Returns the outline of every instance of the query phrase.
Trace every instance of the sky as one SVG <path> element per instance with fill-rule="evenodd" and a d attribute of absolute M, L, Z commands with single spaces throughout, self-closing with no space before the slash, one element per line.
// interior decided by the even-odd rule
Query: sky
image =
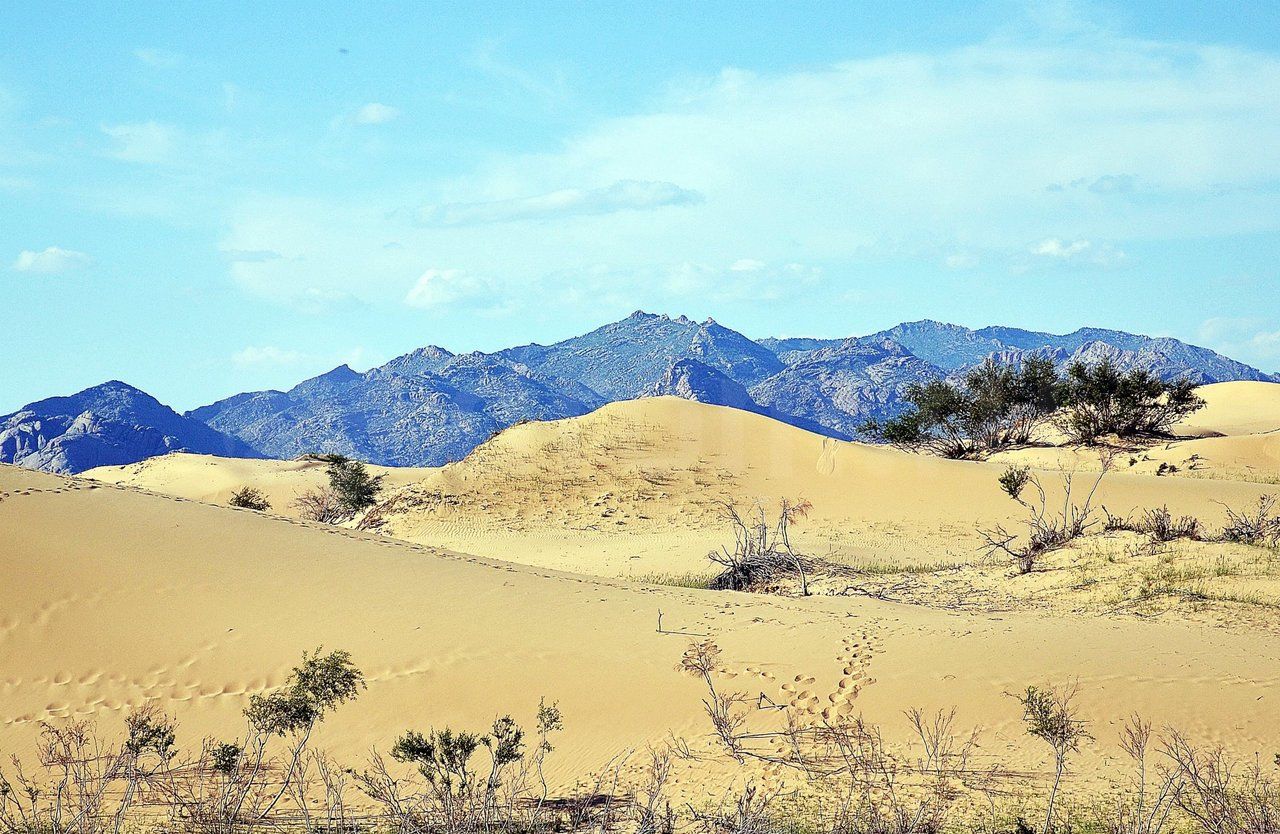
<path fill-rule="evenodd" d="M 1270 371 L 1280 370 L 1280 3 L 1014 3 L 602 2 L 373 4 L 182 2 L 4 4 L 0 11 L 0 414 L 41 398 L 120 378 L 182 411 L 246 389 L 283 388 L 345 362 L 359 371 L 428 343 L 463 352 L 556 341 L 641 310 L 715 320 L 751 336 L 851 336 L 926 317 L 976 327 L 999 323 L 1062 333 L 1092 325 L 1187 339 Z"/>

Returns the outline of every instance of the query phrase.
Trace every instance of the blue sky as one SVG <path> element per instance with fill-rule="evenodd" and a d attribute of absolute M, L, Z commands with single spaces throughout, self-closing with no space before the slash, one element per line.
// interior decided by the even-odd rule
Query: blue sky
<path fill-rule="evenodd" d="M 1280 370 L 1280 22 L 1275 3 L 1206 4 L 904 3 L 617 3 L 344 5 L 229 3 L 7 4 L 0 12 L 0 414 L 28 401 L 120 377 L 182 410 L 242 390 L 285 386 L 346 361 L 359 370 L 429 342 L 464 351 L 563 338 L 642 309 L 716 319 L 749 335 L 853 335 L 920 318 L 1067 331 L 1087 324 L 1185 338 L 1270 370 Z"/>

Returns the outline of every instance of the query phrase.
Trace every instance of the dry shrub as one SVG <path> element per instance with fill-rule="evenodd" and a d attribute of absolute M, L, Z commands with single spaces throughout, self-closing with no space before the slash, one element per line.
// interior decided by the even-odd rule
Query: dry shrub
<path fill-rule="evenodd" d="M 1278 496 L 1272 494 L 1261 496 L 1253 509 L 1237 511 L 1223 505 L 1229 518 L 1220 535 L 1221 540 L 1251 545 L 1275 547 L 1280 546 L 1280 517 L 1275 511 Z"/>
<path fill-rule="evenodd" d="M 1046 491 L 1039 477 L 1024 467 L 1009 467 L 998 479 L 1003 491 L 1027 510 L 1026 530 L 1020 542 L 1018 534 L 1011 533 L 1002 525 L 978 530 L 988 554 L 1001 553 L 1012 560 L 1020 575 L 1034 571 L 1044 556 L 1063 547 L 1085 534 L 1095 522 L 1093 502 L 1101 483 L 1112 467 L 1113 455 L 1105 452 L 1100 456 L 1101 468 L 1082 501 L 1077 500 L 1074 493 L 1076 472 L 1061 471 L 1061 489 L 1063 496 L 1061 508 L 1051 507 Z M 1036 497 L 1030 501 L 1021 497 L 1027 486 L 1035 488 Z"/>
<path fill-rule="evenodd" d="M 350 512 L 331 489 L 324 486 L 298 494 L 292 504 L 293 508 L 297 511 L 300 517 L 306 520 L 330 524 L 340 523 L 350 517 Z"/>
<path fill-rule="evenodd" d="M 251 486 L 245 486 L 234 492 L 228 502 L 229 506 L 259 511 L 265 511 L 270 509 L 271 505 L 262 492 Z"/>
<path fill-rule="evenodd" d="M 1159 508 L 1145 510 L 1135 529 L 1149 536 L 1157 542 L 1167 542 L 1185 538 L 1199 541 L 1201 535 L 1201 525 L 1198 518 L 1188 515 L 1174 517 L 1165 505 Z"/>
<path fill-rule="evenodd" d="M 796 500 L 783 498 L 780 502 L 776 522 L 770 523 L 765 505 L 757 502 L 745 518 L 732 503 L 722 501 L 716 502 L 721 518 L 729 525 L 734 537 L 733 550 L 723 546 L 708 553 L 709 560 L 722 567 L 722 572 L 712 580 L 710 588 L 720 590 L 752 590 L 783 576 L 799 576 L 802 595 L 809 595 L 808 578 L 817 563 L 796 553 L 789 540 L 790 526 L 808 515 L 812 508 L 811 503 L 802 499 Z"/>

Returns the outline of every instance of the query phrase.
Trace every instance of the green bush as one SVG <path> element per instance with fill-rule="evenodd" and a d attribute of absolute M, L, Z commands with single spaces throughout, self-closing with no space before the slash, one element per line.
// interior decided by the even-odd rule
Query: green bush
<path fill-rule="evenodd" d="M 1149 371 L 1138 369 L 1122 372 L 1109 358 L 1093 365 L 1075 362 L 1067 370 L 1063 386 L 1064 409 L 1059 420 L 1060 426 L 1072 440 L 1090 444 L 1106 434 L 1123 438 L 1167 434 L 1175 423 L 1204 406 L 1204 401 L 1195 394 L 1196 384 L 1186 379 L 1169 382 L 1163 381 Z"/>
<path fill-rule="evenodd" d="M 862 429 L 867 433 L 899 447 L 929 451 L 951 458 L 970 457 L 1030 442 L 1036 429 L 1048 420 L 1061 403 L 1062 383 L 1051 359 L 1031 356 L 1018 367 L 996 363 L 990 359 L 967 373 L 957 382 L 937 380 L 911 386 L 904 395 L 913 410 L 881 423 L 869 423 Z"/>
<path fill-rule="evenodd" d="M 364 463 L 339 455 L 329 455 L 326 470 L 329 480 L 330 489 L 340 505 L 350 514 L 355 514 L 375 504 L 377 496 L 381 489 L 382 476 L 370 475 Z"/>

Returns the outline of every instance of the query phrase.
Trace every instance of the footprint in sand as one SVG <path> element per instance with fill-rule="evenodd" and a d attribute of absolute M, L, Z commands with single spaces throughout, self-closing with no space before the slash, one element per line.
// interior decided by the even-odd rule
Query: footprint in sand
<path fill-rule="evenodd" d="M 817 460 L 815 468 L 818 474 L 823 475 L 831 475 L 835 469 L 835 443 L 834 439 L 827 437 L 822 438 L 822 450 Z"/>

